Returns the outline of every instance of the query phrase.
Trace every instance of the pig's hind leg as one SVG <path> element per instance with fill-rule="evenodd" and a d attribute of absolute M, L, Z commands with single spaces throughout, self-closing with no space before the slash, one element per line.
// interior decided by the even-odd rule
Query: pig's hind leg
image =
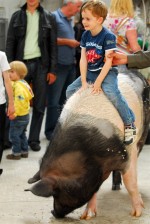
<path fill-rule="evenodd" d="M 36 182 L 40 180 L 41 179 L 40 176 L 40 171 L 38 171 L 33 177 L 28 180 L 28 183 L 31 184 Z"/>
<path fill-rule="evenodd" d="M 130 151 L 131 149 L 131 158 L 129 167 L 125 173 L 125 174 L 122 175 L 125 186 L 128 191 L 131 198 L 132 206 L 132 208 L 131 215 L 134 216 L 138 217 L 141 216 L 142 212 L 142 209 L 144 206 L 141 196 L 138 189 L 137 180 L 137 161 L 138 151 L 136 145 L 132 145 Z"/>
<path fill-rule="evenodd" d="M 120 171 L 116 170 L 115 170 L 113 171 L 112 172 L 112 190 L 120 190 L 121 189 L 120 186 L 122 183 L 121 179 L 121 175 Z"/>

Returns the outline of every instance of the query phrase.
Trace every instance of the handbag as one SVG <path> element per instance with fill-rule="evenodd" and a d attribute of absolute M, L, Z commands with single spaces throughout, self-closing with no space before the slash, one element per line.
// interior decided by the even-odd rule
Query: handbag
<path fill-rule="evenodd" d="M 128 44 L 127 38 L 121 35 L 119 35 L 119 31 L 124 24 L 129 20 L 129 17 L 126 17 L 122 19 L 114 31 L 113 31 L 116 36 L 117 47 L 122 51 L 126 53 L 133 53 L 131 48 L 130 47 L 129 42 Z"/>

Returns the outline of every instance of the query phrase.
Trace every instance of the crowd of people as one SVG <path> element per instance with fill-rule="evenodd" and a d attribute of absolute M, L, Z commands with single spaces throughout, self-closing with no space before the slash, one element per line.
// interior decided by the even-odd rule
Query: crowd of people
<path fill-rule="evenodd" d="M 144 68 L 150 66 L 150 51 L 143 52 L 137 41 L 137 31 L 134 19 L 134 9 L 132 0 L 128 0 L 125 5 L 123 0 L 111 0 L 109 10 L 103 2 L 98 0 L 89 1 L 79 0 L 64 0 L 62 7 L 51 13 L 42 7 L 39 0 L 26 0 L 26 2 L 17 12 L 13 13 L 9 23 L 6 45 L 6 52 L 0 52 L 0 112 L 1 116 L 0 123 L 0 160 L 1 162 L 4 147 L 5 139 L 9 139 L 13 153 L 7 155 L 7 159 L 15 160 L 28 157 L 28 146 L 34 151 L 38 151 L 41 149 L 40 142 L 40 136 L 41 128 L 46 106 L 45 136 L 50 141 L 64 103 L 72 94 L 80 88 L 80 92 L 87 87 L 89 82 L 93 82 L 92 89 L 92 94 L 99 94 L 103 91 L 114 105 L 118 111 L 125 125 L 125 136 L 124 143 L 129 144 L 133 143 L 136 137 L 136 128 L 134 124 L 135 118 L 132 111 L 119 91 L 117 83 L 118 67 L 125 64 L 127 69 L 134 68 Z M 32 113 L 31 124 L 29 130 L 29 137 L 26 136 L 26 129 L 29 122 L 29 111 L 31 98 L 32 100 Z M 73 18 L 77 13 L 83 17 L 79 19 L 78 24 L 74 24 Z M 120 51 L 126 53 L 118 53 L 113 51 L 117 48 Z M 77 55 L 77 64 L 75 57 Z M 4 112 L 7 107 L 7 113 Z M 10 134 L 7 137 L 6 133 Z M 7 98 L 5 94 L 6 89 Z"/>

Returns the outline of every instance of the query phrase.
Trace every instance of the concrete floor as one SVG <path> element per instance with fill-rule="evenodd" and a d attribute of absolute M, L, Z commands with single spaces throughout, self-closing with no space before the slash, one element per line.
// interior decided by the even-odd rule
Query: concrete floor
<path fill-rule="evenodd" d="M 138 165 L 138 176 L 139 188 L 143 198 L 145 206 L 145 208 L 143 211 L 143 215 L 139 218 L 135 218 L 130 216 L 130 212 L 131 206 L 129 196 L 123 184 L 120 191 L 111 191 L 111 183 L 112 179 L 111 176 L 106 180 L 99 191 L 98 196 L 98 203 L 97 201 L 98 212 L 97 216 L 91 220 L 87 221 L 81 220 L 79 218 L 83 211 L 84 207 L 76 210 L 63 219 L 55 219 L 50 212 L 53 207 L 53 198 L 42 198 L 35 196 L 30 192 L 26 192 L 23 190 L 29 187 L 27 181 L 38 169 L 39 165 L 39 161 L 43 154 L 45 149 L 48 142 L 45 138 L 42 129 L 41 138 L 41 143 L 42 149 L 38 152 L 29 151 L 29 158 L 15 161 L 6 160 L 6 156 L 11 150 L 5 150 L 2 161 L 1 166 L 4 170 L 2 175 L 0 177 L 0 224 L 54 224 L 65 223 L 69 224 L 73 223 L 76 224 L 81 223 L 100 224 L 150 224 L 150 182 L 149 178 L 150 174 L 150 146 L 145 146 L 139 158 Z"/>

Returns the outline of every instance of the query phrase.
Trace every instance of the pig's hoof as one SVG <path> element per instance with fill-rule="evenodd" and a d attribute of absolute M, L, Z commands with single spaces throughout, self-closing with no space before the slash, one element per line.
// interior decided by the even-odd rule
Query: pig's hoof
<path fill-rule="evenodd" d="M 143 199 L 142 201 L 141 195 L 139 195 L 139 201 L 134 203 L 133 204 L 132 210 L 131 213 L 132 216 L 139 217 L 142 215 L 142 211 L 144 207 Z"/>
<path fill-rule="evenodd" d="M 94 217 L 96 217 L 96 211 L 92 211 L 91 209 L 86 209 L 80 218 L 81 219 L 89 220 Z"/>
<path fill-rule="evenodd" d="M 142 215 L 142 207 L 140 206 L 137 207 L 132 209 L 131 214 L 132 216 L 139 217 Z"/>

